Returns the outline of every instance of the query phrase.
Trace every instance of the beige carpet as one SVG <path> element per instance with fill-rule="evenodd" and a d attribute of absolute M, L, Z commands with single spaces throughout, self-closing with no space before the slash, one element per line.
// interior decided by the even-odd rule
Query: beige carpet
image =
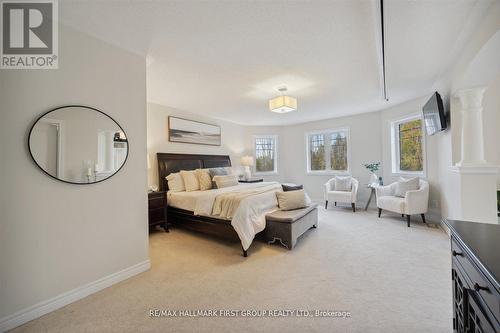
<path fill-rule="evenodd" d="M 255 242 L 250 249 L 248 258 L 241 257 L 239 245 L 176 229 L 167 234 L 159 231 L 150 234 L 151 270 L 19 327 L 14 332 L 296 332 L 451 332 L 452 328 L 449 238 L 442 230 L 415 222 L 410 229 L 400 216 L 387 214 L 378 220 L 375 211 L 351 213 L 350 209 L 331 208 L 327 211 L 321 208 L 319 228 L 310 230 L 300 241 L 294 251 Z M 190 318 L 149 317 L 149 309 L 177 310 L 210 309 L 246 310 L 251 309 L 329 310 L 350 311 L 351 318 L 283 317 L 244 317 L 222 318 L 218 317 Z"/>

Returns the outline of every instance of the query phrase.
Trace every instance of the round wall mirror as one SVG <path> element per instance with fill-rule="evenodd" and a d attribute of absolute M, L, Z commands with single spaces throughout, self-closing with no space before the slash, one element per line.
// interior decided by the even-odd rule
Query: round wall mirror
<path fill-rule="evenodd" d="M 40 117 L 31 128 L 29 135 L 29 151 L 36 164 L 47 174 L 59 180 L 74 184 L 89 184 L 102 181 L 112 176 L 122 168 L 128 156 L 129 145 L 124 131 L 116 121 L 106 114 L 94 108 L 85 106 L 72 105 L 61 107 L 51 110 Z"/>

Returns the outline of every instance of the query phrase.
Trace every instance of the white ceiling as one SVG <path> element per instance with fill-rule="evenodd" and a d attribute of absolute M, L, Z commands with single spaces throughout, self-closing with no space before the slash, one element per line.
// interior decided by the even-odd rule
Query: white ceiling
<path fill-rule="evenodd" d="M 147 57 L 147 88 L 149 101 L 188 111 L 244 124 L 261 125 L 283 125 L 378 110 L 431 92 L 432 86 L 452 60 L 453 50 L 460 49 L 459 38 L 464 25 L 481 0 L 450 0 L 418 1 L 384 0 L 389 103 L 382 99 L 379 39 L 379 14 L 378 1 L 219 1 L 59 1 L 60 20 L 65 24 Z M 286 114 L 275 114 L 268 111 L 267 100 L 278 94 L 277 88 L 286 84 L 290 94 L 298 98 L 299 110 Z"/>

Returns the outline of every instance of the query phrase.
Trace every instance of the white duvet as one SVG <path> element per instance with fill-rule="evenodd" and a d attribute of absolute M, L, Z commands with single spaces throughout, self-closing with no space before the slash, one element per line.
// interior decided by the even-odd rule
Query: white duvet
<path fill-rule="evenodd" d="M 231 220 L 231 224 L 240 238 L 243 249 L 247 250 L 250 246 L 256 234 L 265 229 L 266 224 L 265 215 L 278 209 L 275 191 L 281 191 L 281 185 L 277 182 L 260 182 L 262 183 L 245 184 L 213 190 L 207 191 L 199 195 L 196 200 L 194 215 L 209 216 Z M 219 209 L 215 209 L 216 213 L 214 215 L 214 205 L 218 196 L 222 194 L 233 193 L 240 195 L 237 207 L 229 214 L 218 215 Z M 258 192 L 256 194 L 241 196 L 247 191 Z M 254 191 L 259 188 L 263 191 Z"/>

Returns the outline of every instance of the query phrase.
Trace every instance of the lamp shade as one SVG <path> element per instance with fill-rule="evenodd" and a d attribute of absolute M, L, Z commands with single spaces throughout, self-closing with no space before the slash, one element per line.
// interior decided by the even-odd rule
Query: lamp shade
<path fill-rule="evenodd" d="M 284 95 L 282 95 L 269 100 L 269 107 L 270 111 L 280 113 L 284 113 L 296 110 L 297 108 L 297 99 L 293 97 Z"/>
<path fill-rule="evenodd" d="M 241 165 L 244 166 L 253 166 L 254 162 L 254 160 L 252 156 L 243 156 L 241 159 Z"/>

